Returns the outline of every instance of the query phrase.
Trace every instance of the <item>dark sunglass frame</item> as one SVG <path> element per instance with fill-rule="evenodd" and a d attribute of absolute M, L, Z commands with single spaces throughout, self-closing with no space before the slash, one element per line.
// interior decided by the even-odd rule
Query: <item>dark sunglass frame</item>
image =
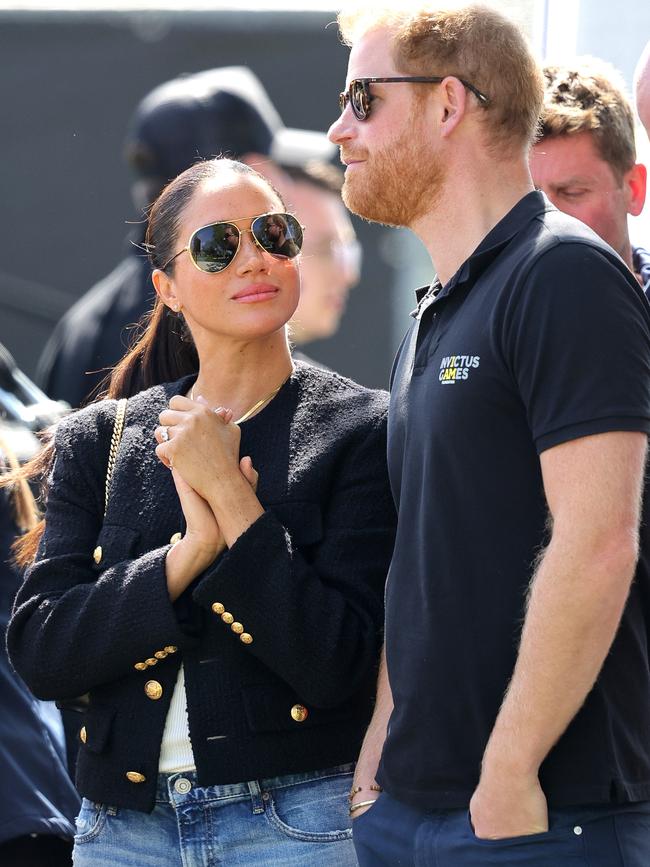
<path fill-rule="evenodd" d="M 250 218 L 238 218 L 237 220 L 215 221 L 195 229 L 191 234 L 187 245 L 175 254 L 159 269 L 165 271 L 172 262 L 184 252 L 188 252 L 195 267 L 203 273 L 222 273 L 235 259 L 241 247 L 241 235 L 249 232 L 257 246 L 266 253 L 277 258 L 294 258 L 300 253 L 303 241 L 304 228 L 293 214 L 282 212 L 269 212 Z M 211 267 L 201 267 L 198 260 L 201 251 L 193 243 L 200 232 L 208 229 L 212 229 L 217 226 L 231 227 L 237 234 L 237 246 L 232 250 L 232 254 L 225 264 L 215 261 L 211 263 Z M 270 217 L 279 218 L 291 228 L 287 241 L 292 242 L 295 249 L 291 248 L 283 253 L 273 252 L 266 247 L 260 238 L 266 228 L 258 229 L 260 222 Z M 251 227 L 246 229 L 241 229 L 235 224 L 244 219 L 251 219 Z"/>
<path fill-rule="evenodd" d="M 342 114 L 349 102 L 355 117 L 361 121 L 365 120 L 370 116 L 371 97 L 369 85 L 373 83 L 388 83 L 403 82 L 440 84 L 447 76 L 402 76 L 400 77 L 374 77 L 352 79 L 346 91 L 339 93 L 339 106 Z M 457 76 L 451 76 L 458 79 L 464 87 L 474 94 L 482 106 L 488 106 L 489 98 L 469 82 Z M 359 104 L 355 100 L 355 96 L 361 98 Z"/>

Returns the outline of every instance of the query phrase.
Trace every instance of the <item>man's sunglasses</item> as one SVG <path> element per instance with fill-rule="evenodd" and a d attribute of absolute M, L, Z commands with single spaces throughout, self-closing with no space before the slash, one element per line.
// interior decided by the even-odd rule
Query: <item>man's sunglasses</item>
<path fill-rule="evenodd" d="M 386 83 L 403 82 L 440 84 L 446 76 L 427 77 L 423 76 L 407 76 L 403 77 L 383 77 L 361 78 L 352 80 L 349 85 L 347 91 L 341 92 L 339 96 L 339 105 L 342 113 L 349 102 L 356 118 L 361 121 L 365 120 L 369 117 L 372 98 L 369 85 L 373 83 Z M 472 92 L 484 107 L 488 104 L 488 97 L 466 80 L 458 78 L 465 88 Z"/>
<path fill-rule="evenodd" d="M 197 229 L 191 235 L 187 245 L 168 260 L 162 267 L 163 272 L 182 252 L 189 252 L 192 261 L 199 270 L 209 273 L 217 273 L 226 269 L 233 261 L 240 247 L 241 235 L 247 232 L 251 233 L 254 241 L 263 251 L 277 257 L 286 258 L 295 258 L 300 252 L 303 241 L 303 229 L 298 221 L 293 215 L 285 213 L 268 213 L 253 218 L 250 229 L 240 229 L 234 221 L 212 223 Z"/>

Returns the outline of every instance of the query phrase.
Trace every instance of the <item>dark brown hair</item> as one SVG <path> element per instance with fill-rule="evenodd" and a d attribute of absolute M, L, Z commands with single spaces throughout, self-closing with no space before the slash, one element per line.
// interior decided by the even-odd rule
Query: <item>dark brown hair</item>
<path fill-rule="evenodd" d="M 105 381 L 96 400 L 129 397 L 160 383 L 173 381 L 198 372 L 199 362 L 194 342 L 182 316 L 172 311 L 157 297 L 152 310 L 140 323 L 132 345 Z M 179 175 L 164 188 L 149 210 L 145 247 L 152 269 L 160 268 L 175 254 L 183 212 L 202 183 L 233 173 L 262 181 L 284 209 L 283 199 L 267 178 L 243 163 L 219 157 L 211 160 L 198 162 Z M 54 460 L 54 432 L 50 429 L 44 437 L 44 447 L 36 457 L 22 468 L 12 471 L 0 480 L 0 486 L 16 485 L 34 480 L 40 484 L 43 498 L 46 492 L 46 481 Z M 24 568 L 33 561 L 46 523 L 42 520 L 17 540 L 14 546 L 15 558 L 18 565 Z M 175 263 L 170 263 L 165 270 L 171 272 Z"/>

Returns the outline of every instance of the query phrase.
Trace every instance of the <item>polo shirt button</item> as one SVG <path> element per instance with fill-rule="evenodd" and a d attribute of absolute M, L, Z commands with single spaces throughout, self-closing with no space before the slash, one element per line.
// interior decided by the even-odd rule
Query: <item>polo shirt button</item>
<path fill-rule="evenodd" d="M 307 719 L 308 715 L 308 710 L 305 706 L 300 704 L 297 704 L 291 707 L 291 716 L 294 721 L 301 723 Z"/>
<path fill-rule="evenodd" d="M 149 699 L 153 700 L 157 700 L 161 698 L 163 693 L 163 689 L 160 683 L 154 680 L 150 680 L 145 684 L 144 689 L 146 695 Z"/>
<path fill-rule="evenodd" d="M 583 833 L 583 830 L 581 826 L 575 826 L 573 830 L 575 834 L 579 836 L 580 835 Z"/>
<path fill-rule="evenodd" d="M 192 784 L 187 778 L 181 778 L 175 781 L 174 787 L 175 791 L 180 794 L 186 794 L 190 792 L 192 788 Z"/>
<path fill-rule="evenodd" d="M 126 774 L 126 778 L 131 782 L 137 784 L 145 782 L 146 778 L 143 774 L 135 771 L 127 771 Z"/>

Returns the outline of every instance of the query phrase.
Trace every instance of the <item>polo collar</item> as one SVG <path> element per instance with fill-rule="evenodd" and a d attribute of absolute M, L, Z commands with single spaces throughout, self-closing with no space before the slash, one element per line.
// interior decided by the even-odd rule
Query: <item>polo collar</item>
<path fill-rule="evenodd" d="M 543 213 L 555 209 L 543 192 L 536 190 L 525 195 L 490 231 L 483 239 L 475 250 L 463 263 L 445 285 L 441 285 L 437 277 L 430 286 L 418 288 L 415 292 L 418 307 L 411 315 L 417 316 L 421 314 L 425 300 L 431 299 L 430 303 L 436 303 L 451 294 L 457 286 L 470 282 L 474 283 L 525 225 Z"/>

